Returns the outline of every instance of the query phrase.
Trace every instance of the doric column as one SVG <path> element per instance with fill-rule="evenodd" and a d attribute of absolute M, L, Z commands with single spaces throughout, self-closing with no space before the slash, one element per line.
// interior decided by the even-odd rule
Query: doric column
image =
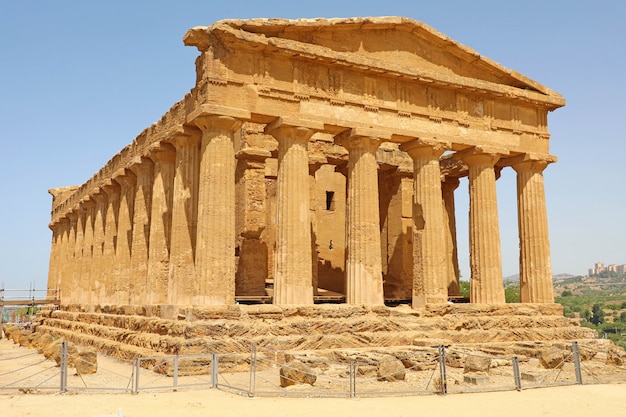
<path fill-rule="evenodd" d="M 464 161 L 469 167 L 470 219 L 469 223 L 470 245 L 470 267 L 471 271 L 470 286 L 470 302 L 475 303 L 489 304 L 500 303 L 505 303 L 503 283 L 501 254 L 496 189 L 496 180 L 494 165 L 501 156 L 497 153 L 473 148 L 468 150 L 459 152 L 456 156 Z"/>
<path fill-rule="evenodd" d="M 118 221 L 117 240 L 115 259 L 114 303 L 120 305 L 127 305 L 130 300 L 130 282 L 132 278 L 131 264 L 132 242 L 134 199 L 136 178 L 134 174 L 128 169 L 122 169 L 113 174 L 113 179 L 120 184 L 120 201 Z"/>
<path fill-rule="evenodd" d="M 194 280 L 194 258 L 196 237 L 198 166 L 198 143 L 201 136 L 199 131 L 194 128 L 183 127 L 175 133 L 171 140 L 176 150 L 175 172 L 173 194 L 171 238 L 168 290 L 168 304 L 187 305 L 191 304 L 195 287 Z"/>
<path fill-rule="evenodd" d="M 76 269 L 75 250 L 77 243 L 78 222 L 79 214 L 77 208 L 71 210 L 67 216 L 69 218 L 68 241 L 65 260 L 66 260 L 63 270 L 61 293 L 62 298 L 61 300 L 64 305 L 68 305 L 73 303 L 73 289 L 76 285 L 77 279 Z"/>
<path fill-rule="evenodd" d="M 442 193 L 444 208 L 444 222 L 446 226 L 446 257 L 448 284 L 447 282 L 448 295 L 453 296 L 460 296 L 460 273 L 458 263 L 458 257 L 456 227 L 455 204 L 454 192 L 458 187 L 460 182 L 458 178 L 450 177 L 446 177 L 442 184 Z"/>
<path fill-rule="evenodd" d="M 280 119 L 266 127 L 266 132 L 278 140 L 278 165 L 276 203 L 276 239 L 274 285 L 274 305 L 313 304 L 311 235 L 308 156 L 307 143 L 316 130 L 299 124 L 288 124 Z"/>
<path fill-rule="evenodd" d="M 348 150 L 349 155 L 348 162 L 346 218 L 346 303 L 356 305 L 384 305 L 382 274 L 378 180 L 378 165 L 376 159 L 376 152 L 381 142 L 379 139 L 358 135 L 353 131 L 349 131 L 336 136 L 337 142 Z"/>
<path fill-rule="evenodd" d="M 522 303 L 553 303 L 554 299 L 547 215 L 543 175 L 542 173 L 548 164 L 555 161 L 555 157 L 547 156 L 524 155 L 511 162 L 517 174 L 518 220 L 520 247 L 520 297 Z"/>
<path fill-rule="evenodd" d="M 443 143 L 417 139 L 402 145 L 402 150 L 406 151 L 413 160 L 414 169 L 413 242 L 414 265 L 413 270 L 413 291 L 412 304 L 414 308 L 420 308 L 431 303 L 447 303 L 448 286 L 446 255 L 446 229 L 442 199 L 441 178 L 439 159 L 443 152 L 450 147 L 450 143 Z"/>
<path fill-rule="evenodd" d="M 149 150 L 149 156 L 154 164 L 154 172 L 149 240 L 148 275 L 146 290 L 149 304 L 167 304 L 171 228 L 173 188 L 175 167 L 175 149 L 171 144 L 160 143 Z"/>
<path fill-rule="evenodd" d="M 65 249 L 66 241 L 65 237 L 67 232 L 67 227 L 69 223 L 67 219 L 63 218 L 53 223 L 49 226 L 52 231 L 52 241 L 47 284 L 48 296 L 53 296 L 56 289 L 60 288 L 62 273 L 62 266 L 64 263 L 63 257 Z"/>
<path fill-rule="evenodd" d="M 200 163 L 198 197 L 198 225 L 196 241 L 196 266 L 195 270 L 196 290 L 193 295 L 193 304 L 204 305 L 226 305 L 235 303 L 235 171 L 236 162 L 233 141 L 235 132 L 241 128 L 242 121 L 233 117 L 218 115 L 204 115 L 196 118 L 191 122 L 202 130 L 202 139 L 200 149 Z"/>
<path fill-rule="evenodd" d="M 102 188 L 97 188 L 92 197 L 96 203 L 93 238 L 93 251 L 90 276 L 90 291 L 88 303 L 94 305 L 101 302 L 100 297 L 102 291 L 104 270 L 110 268 L 111 264 L 103 261 L 103 253 L 105 238 L 105 225 L 107 208 L 108 202 L 106 194 Z"/>
<path fill-rule="evenodd" d="M 78 285 L 79 293 L 78 302 L 82 305 L 88 304 L 90 298 L 89 294 L 91 291 L 91 281 L 93 246 L 95 210 L 96 203 L 87 195 L 80 204 L 83 208 L 85 220 L 84 227 L 83 249 L 82 251 L 80 280 Z"/>
<path fill-rule="evenodd" d="M 129 284 L 129 294 L 130 304 L 147 304 L 149 299 L 146 289 L 148 277 L 148 262 L 150 219 L 152 199 L 152 192 L 153 172 L 154 164 L 150 159 L 142 157 L 135 157 L 130 168 L 136 177 L 134 199 L 132 237 L 131 268 Z"/>
<path fill-rule="evenodd" d="M 85 238 L 85 233 L 86 211 L 82 204 L 79 203 L 74 210 L 77 214 L 76 233 L 76 241 L 74 246 L 74 250 L 72 274 L 72 283 L 71 288 L 68 288 L 70 301 L 71 304 L 78 304 L 80 299 L 80 295 L 83 261 L 83 254 Z"/>
<path fill-rule="evenodd" d="M 121 188 L 117 182 L 109 180 L 102 188 L 107 197 L 107 205 L 105 223 L 105 231 L 103 245 L 102 263 L 108 267 L 102 269 L 102 283 L 100 292 L 98 297 L 101 304 L 113 304 L 115 292 L 115 259 L 118 230 L 118 224 Z"/>

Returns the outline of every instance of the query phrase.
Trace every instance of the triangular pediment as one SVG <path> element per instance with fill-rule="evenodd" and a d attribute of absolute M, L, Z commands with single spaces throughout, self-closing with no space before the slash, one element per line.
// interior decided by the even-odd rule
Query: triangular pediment
<path fill-rule="evenodd" d="M 481 55 L 473 49 L 451 39 L 427 25 L 411 19 L 400 17 L 368 17 L 363 18 L 329 19 L 300 19 L 296 20 L 276 19 L 226 20 L 215 23 L 210 27 L 191 29 L 184 39 L 188 45 L 200 46 L 199 36 L 189 36 L 200 31 L 225 34 L 236 37 L 241 41 L 257 43 L 262 47 L 289 48 L 327 57 L 331 54 L 344 61 L 367 62 L 369 66 L 412 74 L 432 74 L 449 79 L 456 78 L 491 83 L 537 93 L 554 98 L 556 102 L 562 101 L 562 96 L 540 84 Z"/>

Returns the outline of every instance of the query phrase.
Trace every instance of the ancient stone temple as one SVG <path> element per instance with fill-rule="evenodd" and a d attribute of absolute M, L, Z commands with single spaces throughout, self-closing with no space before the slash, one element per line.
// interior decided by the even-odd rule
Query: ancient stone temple
<path fill-rule="evenodd" d="M 198 48 L 196 85 L 158 121 L 146 129 L 81 186 L 52 189 L 52 244 L 48 287 L 62 289 L 62 306 L 126 305 L 221 306 L 244 302 L 271 302 L 276 305 L 305 305 L 326 300 L 354 305 L 383 305 L 386 300 L 409 300 L 415 308 L 444 302 L 459 293 L 454 193 L 469 193 L 471 303 L 504 304 L 496 185 L 501 169 L 514 169 L 517 175 L 521 296 L 522 303 L 553 303 L 553 296 L 543 171 L 556 158 L 550 154 L 547 112 L 565 105 L 562 96 L 515 71 L 509 70 L 422 23 L 404 18 L 373 18 L 294 20 L 266 19 L 220 21 L 208 27 L 196 27 L 185 33 L 184 44 Z M 469 190 L 458 188 L 460 177 L 468 177 Z"/>

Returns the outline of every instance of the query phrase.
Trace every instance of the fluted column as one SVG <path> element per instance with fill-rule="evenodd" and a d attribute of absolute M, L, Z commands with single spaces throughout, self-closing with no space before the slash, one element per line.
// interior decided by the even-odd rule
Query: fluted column
<path fill-rule="evenodd" d="M 442 199 L 441 178 L 439 159 L 443 152 L 450 147 L 450 143 L 440 143 L 418 139 L 402 145 L 402 149 L 407 152 L 412 159 L 414 168 L 413 241 L 414 264 L 413 269 L 413 289 L 412 306 L 417 309 L 431 303 L 447 303 L 448 285 L 446 254 L 446 229 Z"/>
<path fill-rule="evenodd" d="M 550 162 L 554 162 L 555 158 L 547 156 L 541 159 L 528 159 L 525 155 L 520 162 L 515 161 L 512 166 L 517 173 L 518 217 L 520 248 L 520 297 L 522 303 L 553 303 L 554 299 L 547 215 L 543 175 L 543 171 Z"/>
<path fill-rule="evenodd" d="M 307 143 L 316 130 L 306 127 L 284 124 L 280 120 L 266 127 L 266 132 L 278 140 L 278 167 L 276 201 L 276 241 L 274 283 L 274 305 L 313 304 L 311 237 L 308 155 Z"/>
<path fill-rule="evenodd" d="M 102 291 L 103 281 L 103 271 L 110 267 L 111 263 L 103 262 L 103 252 L 105 237 L 105 224 L 108 201 L 107 197 L 102 188 L 98 188 L 92 196 L 96 204 L 95 210 L 95 214 L 93 238 L 93 251 L 90 276 L 90 288 L 89 297 L 87 301 L 91 306 L 101 302 L 100 296 Z"/>
<path fill-rule="evenodd" d="M 77 214 L 76 233 L 76 241 L 74 246 L 74 250 L 72 274 L 72 284 L 70 289 L 69 287 L 69 296 L 71 304 L 78 304 L 80 299 L 80 294 L 83 263 L 83 254 L 85 238 L 85 233 L 86 211 L 82 204 L 79 203 L 75 209 Z"/>
<path fill-rule="evenodd" d="M 235 132 L 241 127 L 243 121 L 228 116 L 208 115 L 195 118 L 192 122 L 203 131 L 200 152 L 200 162 L 198 200 L 198 224 L 196 246 L 196 290 L 192 299 L 194 304 L 207 305 L 226 305 L 235 303 L 235 172 L 236 163 L 233 140 Z"/>
<path fill-rule="evenodd" d="M 148 278 L 145 291 L 148 295 L 148 304 L 167 304 L 170 246 L 173 191 L 175 164 L 175 148 L 169 144 L 160 143 L 149 151 L 149 156 L 154 164 L 154 172 L 149 240 L 148 273 Z"/>
<path fill-rule="evenodd" d="M 149 239 L 151 206 L 152 202 L 153 163 L 150 159 L 142 157 L 138 157 L 134 159 L 130 168 L 135 175 L 136 179 L 134 194 L 132 238 L 131 267 L 131 275 L 132 279 L 129 280 L 129 304 L 147 304 L 149 299 L 148 293 L 146 289 L 148 278 L 148 261 Z"/>
<path fill-rule="evenodd" d="M 131 263 L 132 241 L 134 200 L 136 177 L 129 169 L 123 169 L 114 174 L 114 180 L 120 184 L 120 202 L 118 222 L 116 254 L 115 255 L 115 278 L 114 287 L 115 289 L 113 303 L 120 305 L 127 305 L 129 302 L 130 281 L 132 280 Z"/>
<path fill-rule="evenodd" d="M 62 266 L 64 262 L 63 258 L 66 243 L 66 239 L 63 238 L 66 235 L 67 227 L 69 223 L 67 219 L 63 218 L 50 225 L 50 229 L 52 230 L 52 238 L 51 251 L 48 274 L 47 288 L 49 291 L 47 295 L 52 297 L 54 294 L 53 290 L 60 288 L 61 282 L 61 278 Z"/>
<path fill-rule="evenodd" d="M 110 180 L 102 188 L 107 197 L 107 205 L 105 223 L 105 230 L 102 253 L 102 263 L 108 267 L 102 269 L 102 284 L 99 296 L 100 304 L 110 304 L 114 303 L 115 287 L 115 259 L 118 231 L 118 224 L 121 188 L 117 182 Z"/>
<path fill-rule="evenodd" d="M 69 219 L 68 242 L 65 260 L 67 261 L 63 268 L 64 275 L 62 279 L 62 285 L 61 289 L 62 293 L 62 302 L 65 306 L 73 303 L 73 289 L 75 288 L 77 280 L 75 254 L 75 249 L 77 244 L 78 222 L 79 214 L 77 208 L 67 214 Z"/>
<path fill-rule="evenodd" d="M 96 203 L 89 197 L 87 197 L 81 202 L 84 212 L 85 221 L 84 226 L 84 234 L 82 255 L 81 262 L 81 270 L 80 279 L 78 287 L 79 291 L 78 303 L 82 305 L 88 304 L 90 299 L 89 294 L 91 290 L 91 278 L 93 255 L 94 222 L 95 216 L 95 211 Z"/>
<path fill-rule="evenodd" d="M 458 178 L 446 177 L 444 182 L 442 182 L 442 193 L 444 208 L 444 222 L 446 225 L 446 252 L 447 274 L 448 280 L 447 287 L 449 296 L 460 296 L 460 274 L 458 262 L 455 207 L 455 201 L 454 192 L 458 187 L 460 182 Z"/>
<path fill-rule="evenodd" d="M 458 153 L 459 157 L 469 166 L 470 217 L 469 222 L 470 246 L 470 267 L 471 271 L 470 288 L 470 302 L 475 303 L 492 304 L 505 303 L 502 272 L 502 267 L 496 189 L 496 179 L 494 165 L 500 157 L 498 153 L 484 152 L 478 149 L 472 149 Z"/>
<path fill-rule="evenodd" d="M 194 280 L 194 256 L 196 240 L 198 158 L 198 144 L 200 137 L 199 131 L 182 131 L 176 133 L 171 140 L 176 149 L 176 154 L 172 212 L 171 244 L 168 287 L 168 303 L 172 304 L 185 305 L 191 304 L 195 287 Z"/>
<path fill-rule="evenodd" d="M 351 130 L 336 136 L 337 142 L 348 150 L 349 155 L 348 162 L 346 220 L 346 303 L 354 305 L 384 305 L 382 274 L 379 203 L 378 182 L 378 165 L 376 159 L 376 151 L 381 143 L 379 139 L 354 134 Z"/>

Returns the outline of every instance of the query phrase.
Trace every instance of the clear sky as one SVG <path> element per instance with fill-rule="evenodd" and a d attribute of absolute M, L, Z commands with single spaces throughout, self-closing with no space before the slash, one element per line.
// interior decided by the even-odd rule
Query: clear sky
<path fill-rule="evenodd" d="M 351 1 L 169 1 L 0 0 L 0 136 L 3 158 L 0 168 L 0 282 L 7 288 L 46 287 L 51 235 L 49 228 L 51 197 L 47 189 L 83 183 L 113 156 L 186 94 L 194 86 L 196 48 L 183 46 L 182 35 L 193 26 L 207 26 L 220 19 L 266 17 L 297 18 L 401 15 L 421 21 L 450 37 L 564 95 L 568 105 L 550 114 L 551 152 L 560 160 L 545 170 L 553 273 L 585 274 L 594 262 L 626 264 L 625 178 L 626 137 L 623 124 L 626 120 L 626 0 L 534 0 L 516 1 L 419 0 Z M 515 174 L 507 168 L 498 182 L 498 189 L 504 277 L 518 273 L 518 251 Z M 461 275 L 469 279 L 467 231 L 467 182 L 456 191 Z"/>

